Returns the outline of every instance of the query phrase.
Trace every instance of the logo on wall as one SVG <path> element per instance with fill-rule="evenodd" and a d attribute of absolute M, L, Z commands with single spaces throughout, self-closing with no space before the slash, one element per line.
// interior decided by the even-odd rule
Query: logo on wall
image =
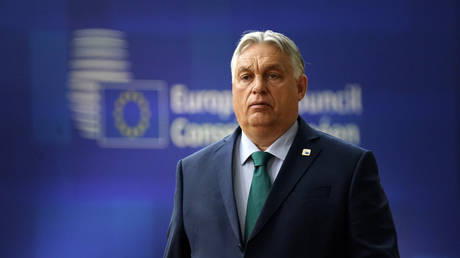
<path fill-rule="evenodd" d="M 126 147 L 147 148 L 163 148 L 168 146 L 168 122 L 167 93 L 166 84 L 162 81 L 151 81 L 134 81 L 127 83 L 102 83 L 102 97 L 101 101 L 102 105 L 101 114 L 101 134 L 99 138 L 99 143 L 104 147 L 117 147 L 122 148 Z"/>

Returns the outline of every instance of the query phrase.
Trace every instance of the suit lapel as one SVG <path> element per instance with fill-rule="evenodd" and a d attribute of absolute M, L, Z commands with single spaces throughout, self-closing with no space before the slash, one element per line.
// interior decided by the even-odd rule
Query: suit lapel
<path fill-rule="evenodd" d="M 224 139 L 223 145 L 216 151 L 215 160 L 215 171 L 218 171 L 218 179 L 221 193 L 228 218 L 232 229 L 236 237 L 241 244 L 242 242 L 242 237 L 240 233 L 239 219 L 238 218 L 237 211 L 234 194 L 233 183 L 233 170 L 232 166 L 233 162 L 233 149 L 235 141 L 241 130 L 240 128 L 237 128 L 232 135 Z"/>
<path fill-rule="evenodd" d="M 250 241 L 263 227 L 287 197 L 300 179 L 306 172 L 321 152 L 321 150 L 316 141 L 320 136 L 299 117 L 299 126 L 298 131 L 291 147 L 273 185 L 269 195 L 259 217 L 251 236 L 249 239 Z M 306 156 L 302 155 L 303 148 L 312 150 L 310 156 Z"/>

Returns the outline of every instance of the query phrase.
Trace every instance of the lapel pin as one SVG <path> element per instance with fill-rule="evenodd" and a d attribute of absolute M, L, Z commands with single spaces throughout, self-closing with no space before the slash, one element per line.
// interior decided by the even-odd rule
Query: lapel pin
<path fill-rule="evenodd" d="M 311 149 L 303 149 L 302 152 L 302 156 L 310 156 L 311 152 Z"/>

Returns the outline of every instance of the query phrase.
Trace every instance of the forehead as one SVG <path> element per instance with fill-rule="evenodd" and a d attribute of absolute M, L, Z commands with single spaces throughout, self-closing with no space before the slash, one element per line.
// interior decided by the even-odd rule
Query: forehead
<path fill-rule="evenodd" d="M 277 65 L 284 66 L 285 68 L 289 67 L 290 62 L 289 57 L 278 48 L 271 44 L 265 43 L 258 43 L 251 45 L 242 52 L 237 60 L 237 67 L 245 66 L 245 67 L 254 65 L 256 62 L 258 66 L 268 65 L 272 66 L 273 65 Z"/>

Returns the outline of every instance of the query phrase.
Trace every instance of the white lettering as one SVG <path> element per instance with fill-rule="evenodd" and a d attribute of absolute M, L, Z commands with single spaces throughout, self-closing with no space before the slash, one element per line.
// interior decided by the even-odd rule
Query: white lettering
<path fill-rule="evenodd" d="M 194 91 L 190 90 L 183 84 L 176 84 L 171 88 L 170 95 L 171 110 L 177 114 L 201 114 L 206 113 L 218 115 L 222 119 L 227 119 L 233 112 L 232 94 L 230 90 L 225 90 L 221 91 L 217 90 L 198 90 Z"/>
<path fill-rule="evenodd" d="M 306 114 L 304 113 L 313 114 L 337 114 L 341 115 L 352 114 L 360 115 L 362 112 L 362 97 L 361 86 L 358 84 L 347 84 L 343 90 L 333 91 L 329 90 L 319 91 L 308 91 L 305 97 L 299 104 L 299 114 Z"/>
<path fill-rule="evenodd" d="M 175 146 L 183 148 L 184 147 L 195 147 L 204 146 L 216 142 L 221 139 L 233 132 L 237 125 L 234 123 L 195 123 L 189 122 L 186 118 L 179 118 L 175 119 L 171 125 L 170 130 L 171 139 Z"/>
<path fill-rule="evenodd" d="M 357 124 L 351 123 L 344 124 L 336 123 L 331 124 L 331 121 L 329 117 L 325 116 L 320 119 L 318 124 L 310 123 L 308 124 L 321 131 L 332 135 L 339 138 L 343 139 L 343 140 L 353 144 L 360 144 L 360 130 Z"/>

